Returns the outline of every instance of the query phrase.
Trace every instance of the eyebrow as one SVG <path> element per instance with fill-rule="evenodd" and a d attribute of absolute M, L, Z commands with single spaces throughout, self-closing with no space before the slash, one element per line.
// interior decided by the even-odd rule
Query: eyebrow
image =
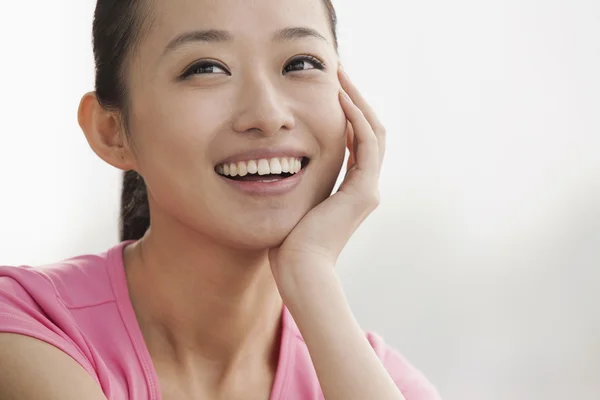
<path fill-rule="evenodd" d="M 224 30 L 209 29 L 205 30 L 200 30 L 185 32 L 178 35 L 169 42 L 164 51 L 163 55 L 185 44 L 195 42 L 213 43 L 233 41 L 235 37 L 229 32 Z M 308 38 L 315 38 L 329 42 L 326 38 L 314 29 L 306 27 L 291 27 L 281 29 L 275 32 L 271 41 L 290 41 Z"/>

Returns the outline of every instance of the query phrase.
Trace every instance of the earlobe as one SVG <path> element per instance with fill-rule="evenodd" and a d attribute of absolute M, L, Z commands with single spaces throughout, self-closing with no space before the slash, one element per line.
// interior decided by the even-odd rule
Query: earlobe
<path fill-rule="evenodd" d="M 88 142 L 93 151 L 103 160 L 114 167 L 125 171 L 135 169 L 133 156 L 125 140 L 125 136 L 120 121 L 120 116 L 118 112 L 104 109 L 98 100 L 95 92 L 88 92 L 81 99 L 78 111 L 78 122 L 85 135 Z"/>

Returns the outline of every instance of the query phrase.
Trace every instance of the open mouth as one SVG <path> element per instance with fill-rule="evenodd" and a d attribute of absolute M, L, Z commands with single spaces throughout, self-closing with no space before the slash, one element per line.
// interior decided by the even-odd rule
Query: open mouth
<path fill-rule="evenodd" d="M 278 157 L 276 158 L 242 161 L 235 163 L 220 164 L 215 167 L 215 171 L 220 175 L 228 179 L 237 181 L 258 182 L 274 182 L 289 178 L 301 172 L 309 164 L 310 160 L 308 157 Z"/>

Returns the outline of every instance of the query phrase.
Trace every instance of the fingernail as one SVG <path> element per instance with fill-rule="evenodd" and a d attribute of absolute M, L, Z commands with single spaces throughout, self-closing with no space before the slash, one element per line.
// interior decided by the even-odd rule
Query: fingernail
<path fill-rule="evenodd" d="M 341 88 L 340 92 L 343 98 L 346 100 L 350 102 L 351 100 L 351 99 L 347 93 L 342 89 Z"/>

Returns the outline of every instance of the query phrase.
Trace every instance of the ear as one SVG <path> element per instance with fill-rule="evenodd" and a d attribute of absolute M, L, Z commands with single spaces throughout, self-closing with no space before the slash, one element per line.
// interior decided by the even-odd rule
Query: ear
<path fill-rule="evenodd" d="M 78 111 L 78 122 L 85 135 L 88 142 L 93 151 L 103 160 L 116 168 L 126 171 L 135 169 L 135 158 L 126 139 L 125 132 L 119 112 L 106 110 L 100 105 L 95 92 L 89 92 L 84 95 L 81 100 Z"/>

